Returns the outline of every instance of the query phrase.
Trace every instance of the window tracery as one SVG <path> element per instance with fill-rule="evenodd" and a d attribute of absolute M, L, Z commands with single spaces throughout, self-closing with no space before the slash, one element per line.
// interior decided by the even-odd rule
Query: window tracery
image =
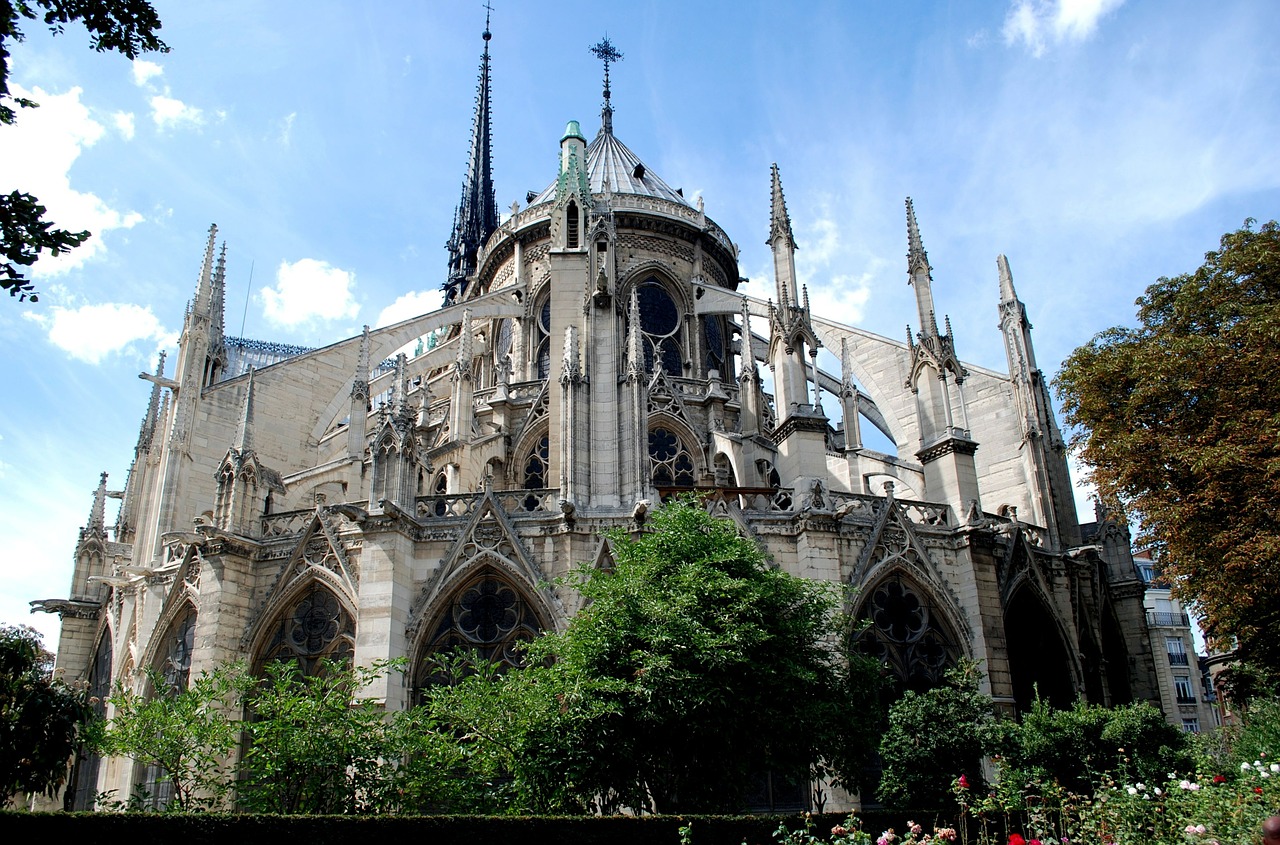
<path fill-rule="evenodd" d="M 692 488 L 695 483 L 695 472 L 696 464 L 692 455 L 677 435 L 669 429 L 661 426 L 656 426 L 650 430 L 648 440 L 651 480 L 654 487 L 683 487 Z"/>
<path fill-rule="evenodd" d="M 537 637 L 540 626 L 535 614 L 519 589 L 491 569 L 487 569 L 457 589 L 432 627 L 417 668 L 415 687 L 419 688 L 443 682 L 439 659 L 452 654 L 474 653 L 481 659 L 497 664 L 501 670 L 523 665 L 522 645 Z"/>
<path fill-rule="evenodd" d="M 350 663 L 354 653 L 354 621 L 335 594 L 320 583 L 312 583 L 296 601 L 281 614 L 259 660 L 259 667 L 270 661 L 279 660 L 296 660 L 305 675 L 316 675 L 322 671 L 322 661 L 329 660 Z"/>
<path fill-rule="evenodd" d="M 863 653 L 880 660 L 906 688 L 922 690 L 937 686 L 943 679 L 943 674 L 955 661 L 953 641 L 940 624 L 929 602 L 922 597 L 910 583 L 897 574 L 879 583 L 871 592 L 859 615 L 868 625 L 858 638 L 858 647 Z"/>
<path fill-rule="evenodd" d="M 680 337 L 682 320 L 678 306 L 664 285 L 654 276 L 650 276 L 636 288 L 641 326 L 646 372 L 653 372 L 658 363 L 669 376 L 683 376 L 683 359 Z"/>

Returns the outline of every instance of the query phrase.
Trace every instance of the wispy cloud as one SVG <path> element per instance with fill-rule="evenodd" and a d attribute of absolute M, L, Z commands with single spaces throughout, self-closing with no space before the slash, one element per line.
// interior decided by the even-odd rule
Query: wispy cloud
<path fill-rule="evenodd" d="M 119 111 L 112 114 L 112 122 L 118 132 L 127 140 L 132 140 L 135 135 L 135 117 L 133 113 Z"/>
<path fill-rule="evenodd" d="M 199 129 L 206 124 L 208 117 L 204 109 L 188 104 L 173 96 L 169 85 L 162 84 L 164 71 L 163 67 L 157 63 L 141 59 L 133 60 L 132 71 L 133 82 L 138 86 L 152 92 L 149 102 L 153 122 L 161 131 L 183 128 Z M 214 114 L 216 119 L 222 119 L 226 114 L 220 111 Z"/>
<path fill-rule="evenodd" d="M 37 87 L 29 91 L 14 83 L 12 87 L 15 96 L 28 97 L 40 103 L 41 107 L 24 113 L 20 122 L 0 133 L 0 183 L 31 193 L 49 210 L 45 218 L 55 221 L 59 227 L 73 231 L 88 230 L 94 234 L 85 244 L 62 255 L 42 258 L 31 268 L 34 276 L 57 275 L 79 266 L 106 250 L 103 234 L 114 229 L 133 227 L 144 219 L 140 213 L 113 209 L 96 194 L 76 190 L 71 186 L 70 171 L 83 151 L 97 143 L 106 132 L 105 127 L 93 119 L 87 106 L 81 102 L 82 89 L 76 87 L 64 94 L 50 94 Z"/>
<path fill-rule="evenodd" d="M 132 76 L 135 84 L 139 86 L 147 86 L 152 79 L 163 75 L 163 67 L 157 63 L 142 59 L 135 59 L 132 63 Z"/>
<path fill-rule="evenodd" d="M 292 128 L 297 117 L 297 111 L 290 113 L 281 119 L 278 123 L 279 130 L 276 137 L 281 146 L 288 147 L 291 143 Z"/>
<path fill-rule="evenodd" d="M 390 325 L 440 309 L 443 303 L 443 293 L 439 288 L 425 291 L 414 291 L 403 294 L 379 313 L 373 324 L 374 329 Z"/>
<path fill-rule="evenodd" d="M 1050 42 L 1081 41 L 1090 37 L 1096 29 L 1100 19 L 1123 4 L 1124 0 L 1015 0 L 1007 14 L 1002 31 L 1006 44 L 1012 45 L 1021 42 L 1037 57 L 1044 54 Z"/>
<path fill-rule="evenodd" d="M 140 354 L 148 357 L 154 349 L 176 345 L 176 333 L 165 328 L 149 307 L 128 303 L 82 304 L 76 307 L 54 306 L 44 312 L 24 312 L 23 317 L 43 327 L 49 342 L 77 360 L 96 365 L 111 356 L 122 354 Z"/>
<path fill-rule="evenodd" d="M 260 294 L 266 319 L 275 325 L 294 328 L 318 322 L 327 322 L 355 317 L 360 307 L 353 297 L 354 273 L 335 267 L 324 261 L 308 258 L 295 262 L 282 261 L 277 270 L 275 287 L 265 287 Z"/>

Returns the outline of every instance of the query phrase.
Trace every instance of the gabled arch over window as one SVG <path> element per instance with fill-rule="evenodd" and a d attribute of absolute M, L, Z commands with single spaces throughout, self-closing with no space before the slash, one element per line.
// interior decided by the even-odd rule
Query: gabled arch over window
<path fill-rule="evenodd" d="M 414 671 L 414 688 L 420 689 L 443 681 L 439 662 L 442 657 L 474 653 L 504 669 L 523 665 L 522 645 L 536 638 L 542 627 L 533 608 L 519 587 L 492 567 L 486 567 L 456 588 L 429 627 Z"/>
<path fill-rule="evenodd" d="M 894 573 L 869 590 L 856 618 L 869 622 L 867 626 L 857 637 L 856 646 L 863 654 L 879 659 L 905 689 L 923 691 L 941 684 L 946 670 L 956 663 L 958 655 L 955 637 L 920 590 L 900 573 Z"/>
<path fill-rule="evenodd" d="M 286 608 L 277 617 L 255 664 L 258 674 L 267 662 L 279 660 L 296 660 L 304 675 L 316 675 L 322 671 L 322 661 L 329 660 L 349 663 L 353 659 L 355 626 L 354 620 L 331 589 L 317 581 L 312 583 Z"/>

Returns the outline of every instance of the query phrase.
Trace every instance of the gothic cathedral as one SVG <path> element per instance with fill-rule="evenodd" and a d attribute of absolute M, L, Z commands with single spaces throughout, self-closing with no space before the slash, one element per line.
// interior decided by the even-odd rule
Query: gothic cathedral
<path fill-rule="evenodd" d="M 963 363 L 949 321 L 935 316 L 932 271 L 910 199 L 906 200 L 907 279 L 918 305 L 918 327 L 903 342 L 813 314 L 795 270 L 795 242 L 778 166 L 772 167 L 769 240 L 777 292 L 768 302 L 741 293 L 736 246 L 703 208 L 667 185 L 614 133 L 607 68 L 616 55 L 606 41 L 595 50 L 605 63 L 605 107 L 593 141 L 571 120 L 559 141 L 559 170 L 545 190 L 500 219 L 490 170 L 489 39 L 486 28 L 467 177 L 449 249 L 443 308 L 313 350 L 224 334 L 225 249 L 211 227 L 171 376 L 158 364 L 114 529 L 105 525 L 105 475 L 77 545 L 70 597 L 32 603 L 63 618 L 57 664 L 68 679 L 85 679 L 100 695 L 118 682 L 140 688 L 150 667 L 178 682 L 227 661 L 295 660 L 408 658 L 410 673 L 371 692 L 390 708 L 405 708 L 431 679 L 433 654 L 462 645 L 513 664 L 521 642 L 566 624 L 580 601 L 553 580 L 581 562 L 610 563 L 604 528 L 642 529 L 647 511 L 671 495 L 693 490 L 790 573 L 857 586 L 855 613 L 871 621 L 862 641 L 906 687 L 926 688 L 959 659 L 979 660 L 990 695 L 1009 714 L 1027 708 L 1036 692 L 1056 703 L 1159 701 L 1139 580 L 1125 526 L 1104 515 L 1081 531 L 1063 444 L 1007 260 L 999 256 L 991 288 L 1008 358 L 1007 373 Z M 107 789 L 126 795 L 148 774 L 114 758 L 82 764 L 73 784 L 78 809 Z M 896 456 L 863 445 L 868 425 L 897 447 Z M 840 373 L 820 367 L 821 348 L 840 361 Z"/>

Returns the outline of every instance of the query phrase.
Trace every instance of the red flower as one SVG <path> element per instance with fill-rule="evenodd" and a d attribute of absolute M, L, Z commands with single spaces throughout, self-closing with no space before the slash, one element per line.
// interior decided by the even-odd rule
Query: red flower
<path fill-rule="evenodd" d="M 1012 833 L 1009 837 L 1007 845 L 1027 845 L 1027 843 L 1023 836 L 1017 833 Z"/>
<path fill-rule="evenodd" d="M 1263 794 L 1263 789 L 1260 787 L 1254 787 L 1254 792 L 1259 795 Z"/>
<path fill-rule="evenodd" d="M 1226 782 L 1226 778 L 1220 774 L 1213 776 L 1213 784 L 1220 784 Z"/>
<path fill-rule="evenodd" d="M 969 783 L 966 777 L 963 773 L 959 778 L 957 784 L 960 789 L 969 789 Z"/>

